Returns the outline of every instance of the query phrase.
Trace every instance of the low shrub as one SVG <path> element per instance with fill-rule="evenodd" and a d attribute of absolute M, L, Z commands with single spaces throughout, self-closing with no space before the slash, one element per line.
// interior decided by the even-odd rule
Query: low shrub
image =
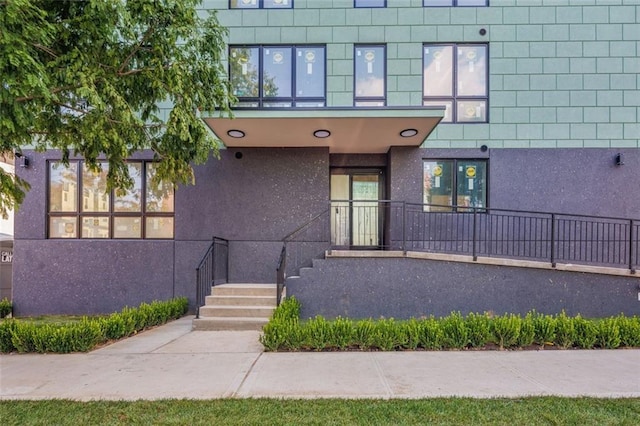
<path fill-rule="evenodd" d="M 506 315 L 494 317 L 491 322 L 491 329 L 494 342 L 499 345 L 500 349 L 502 349 L 515 346 L 518 341 L 520 333 L 522 320 L 520 316 L 513 314 L 504 314 Z"/>
<path fill-rule="evenodd" d="M 503 348 L 526 348 L 533 344 L 546 345 L 555 345 L 560 348 L 576 347 L 586 349 L 597 347 L 613 349 L 620 346 L 631 347 L 640 347 L 640 318 L 621 316 L 603 319 L 586 319 L 580 316 L 570 317 L 564 312 L 557 315 L 546 315 L 531 311 L 524 317 L 514 314 L 492 316 L 488 314 L 469 313 L 465 318 L 460 312 L 453 312 L 449 316 L 437 319 L 432 316 L 399 321 L 392 318 L 376 320 L 370 319 L 354 321 L 340 317 L 330 321 L 321 316 L 304 321 L 299 321 L 300 303 L 292 298 L 289 303 L 283 302 L 263 329 L 260 341 L 267 351 L 290 350 L 346 350 L 350 349 L 392 351 L 397 350 L 427 350 L 481 348 L 492 342 Z"/>
<path fill-rule="evenodd" d="M 3 298 L 0 302 L 0 318 L 5 318 L 9 316 L 12 312 L 12 302 L 7 299 L 8 298 Z"/>
<path fill-rule="evenodd" d="M 61 324 L 41 324 L 15 319 L 0 321 L 0 351 L 4 353 L 16 351 L 22 353 L 36 352 L 43 353 L 58 353 L 85 352 L 91 350 L 98 344 L 111 340 L 115 340 L 125 337 L 149 327 L 155 326 L 180 317 L 187 312 L 188 302 L 186 298 L 182 297 L 164 302 L 155 301 L 150 304 L 142 303 L 139 308 L 124 308 L 121 312 L 112 314 L 106 317 L 84 318 L 80 321 Z"/>

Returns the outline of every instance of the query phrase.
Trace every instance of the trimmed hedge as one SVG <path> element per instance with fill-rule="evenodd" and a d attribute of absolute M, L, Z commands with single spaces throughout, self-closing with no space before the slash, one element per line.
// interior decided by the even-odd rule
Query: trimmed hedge
<path fill-rule="evenodd" d="M 0 352 L 7 353 L 16 351 L 22 353 L 36 352 L 41 353 L 59 353 L 86 352 L 92 349 L 97 345 L 112 340 L 117 340 L 134 334 L 147 328 L 163 324 L 171 320 L 179 318 L 188 312 L 188 298 L 182 297 L 166 301 L 154 301 L 149 304 L 143 303 L 137 308 L 126 307 L 120 312 L 111 314 L 105 317 L 85 318 L 78 322 L 63 324 L 39 324 L 28 321 L 22 321 L 18 319 L 7 319 L 0 321 Z"/>
<path fill-rule="evenodd" d="M 440 318 L 431 317 L 405 320 L 383 319 L 352 320 L 340 317 L 330 321 L 320 316 L 304 321 L 299 320 L 300 303 L 292 296 L 286 299 L 274 312 L 269 322 L 264 327 L 260 341 L 266 351 L 313 351 L 368 350 L 392 351 L 399 350 L 460 350 L 478 348 L 519 349 L 532 347 L 541 348 L 547 347 L 591 349 L 596 348 L 640 347 L 640 316 L 626 317 L 622 315 L 600 319 L 586 319 L 580 316 L 568 317 L 565 312 L 555 315 L 546 315 L 532 311 L 523 317 L 515 314 L 496 315 L 472 313 L 465 317 L 459 312 L 453 312 L 448 316 Z"/>
<path fill-rule="evenodd" d="M 8 298 L 3 298 L 0 302 L 0 318 L 4 318 L 9 316 L 12 312 L 12 302 L 7 299 Z"/>

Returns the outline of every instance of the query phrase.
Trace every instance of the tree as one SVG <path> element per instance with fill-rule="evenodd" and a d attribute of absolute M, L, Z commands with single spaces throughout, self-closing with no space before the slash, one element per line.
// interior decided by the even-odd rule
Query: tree
<path fill-rule="evenodd" d="M 200 118 L 200 111 L 216 111 L 228 115 L 230 105 L 235 99 L 230 93 L 223 62 L 226 30 L 220 26 L 214 11 L 206 19 L 199 16 L 196 8 L 200 0 L 0 0 L 0 154 L 20 153 L 23 146 L 40 150 L 59 149 L 66 164 L 71 154 L 83 157 L 91 170 L 99 171 L 101 158 L 108 163 L 107 187 L 124 191 L 133 184 L 125 160 L 140 149 L 151 149 L 158 161 L 156 178 L 174 183 L 194 183 L 192 164 L 204 163 L 212 151 L 218 156 L 217 143 Z M 14 178 L 0 170 L 0 216 L 21 203 L 30 184 L 19 178 Z M 164 102 L 173 106 L 165 116 L 157 105 Z"/>

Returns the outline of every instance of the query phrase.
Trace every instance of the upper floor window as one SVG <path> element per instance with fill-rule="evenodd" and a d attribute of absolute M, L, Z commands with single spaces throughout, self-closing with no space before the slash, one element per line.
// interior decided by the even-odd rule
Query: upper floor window
<path fill-rule="evenodd" d="M 278 8 L 293 8 L 293 0 L 230 0 L 230 9 L 256 9 L 263 8 L 267 9 Z"/>
<path fill-rule="evenodd" d="M 290 46 L 230 46 L 230 77 L 233 93 L 239 99 L 238 107 L 260 108 L 265 107 L 324 107 L 326 103 L 325 82 L 326 78 L 325 67 L 325 47 L 312 45 Z"/>
<path fill-rule="evenodd" d="M 429 45 L 425 44 L 423 52 L 423 105 L 446 105 L 444 122 L 487 122 L 488 94 L 488 46 L 484 44 L 447 44 Z"/>
<path fill-rule="evenodd" d="M 386 103 L 386 50 L 384 45 L 355 45 L 354 50 L 354 106 L 384 106 Z"/>
<path fill-rule="evenodd" d="M 385 8 L 386 6 L 386 0 L 354 0 L 354 7 L 357 8 Z"/>
<path fill-rule="evenodd" d="M 459 159 L 434 160 L 423 161 L 424 211 L 471 211 L 468 207 L 487 208 L 487 160 Z"/>
<path fill-rule="evenodd" d="M 134 181 L 133 187 L 124 193 L 107 190 L 108 163 L 101 163 L 101 171 L 95 172 L 89 170 L 82 161 L 70 162 L 66 168 L 62 162 L 55 161 L 48 164 L 48 238 L 91 238 L 95 239 L 112 238 L 138 239 L 142 238 L 155 239 L 171 239 L 174 234 L 174 192 L 173 185 L 166 183 L 156 183 L 154 179 L 156 172 L 155 163 L 138 161 L 128 163 L 129 174 Z"/>
<path fill-rule="evenodd" d="M 488 6 L 489 0 L 423 0 L 423 6 L 427 7 L 432 6 L 441 6 L 446 7 L 457 6 L 461 7 L 468 6 Z"/>

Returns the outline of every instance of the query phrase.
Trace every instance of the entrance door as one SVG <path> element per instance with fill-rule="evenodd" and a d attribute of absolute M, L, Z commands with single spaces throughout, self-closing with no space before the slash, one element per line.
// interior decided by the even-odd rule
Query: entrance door
<path fill-rule="evenodd" d="M 378 200 L 383 199 L 382 170 L 334 169 L 331 175 L 331 218 L 332 246 L 337 247 L 378 248 L 382 245 L 382 214 Z"/>

